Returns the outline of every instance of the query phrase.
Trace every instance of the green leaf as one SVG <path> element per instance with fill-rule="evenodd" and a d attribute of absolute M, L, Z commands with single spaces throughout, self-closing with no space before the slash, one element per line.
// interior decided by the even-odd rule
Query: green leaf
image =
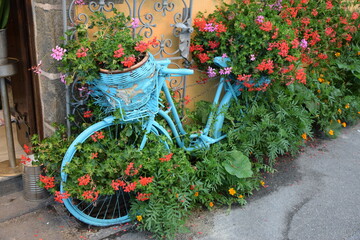
<path fill-rule="evenodd" d="M 251 164 L 250 159 L 241 152 L 239 151 L 234 150 L 229 152 L 225 155 L 226 159 L 222 164 L 227 172 L 230 174 L 235 176 L 239 178 L 247 178 L 252 176 L 253 175 L 253 171 L 251 169 Z"/>

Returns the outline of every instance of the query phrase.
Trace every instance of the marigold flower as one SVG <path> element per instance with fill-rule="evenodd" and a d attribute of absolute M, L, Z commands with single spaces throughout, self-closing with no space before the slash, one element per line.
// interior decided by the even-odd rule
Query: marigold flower
<path fill-rule="evenodd" d="M 341 124 L 341 120 L 338 119 L 337 121 L 340 125 Z"/>
<path fill-rule="evenodd" d="M 195 197 L 199 196 L 199 192 L 195 192 L 194 195 Z"/>
<path fill-rule="evenodd" d="M 140 215 L 136 216 L 137 220 L 137 221 L 141 222 L 139 221 L 142 221 L 143 217 Z"/>
<path fill-rule="evenodd" d="M 261 180 L 260 183 L 261 186 L 265 186 L 265 182 Z"/>
<path fill-rule="evenodd" d="M 237 197 L 241 199 L 245 197 L 244 196 L 240 194 L 240 195 Z"/>
<path fill-rule="evenodd" d="M 228 190 L 230 195 L 235 195 L 236 194 L 236 190 L 233 188 L 231 188 Z"/>
<path fill-rule="evenodd" d="M 350 108 L 350 104 L 346 104 L 345 107 L 346 109 Z"/>
<path fill-rule="evenodd" d="M 334 56 L 338 57 L 342 54 L 339 52 L 338 52 L 334 54 L 336 55 Z"/>
<path fill-rule="evenodd" d="M 211 201 L 209 204 L 210 207 L 213 207 L 214 205 L 213 201 L 212 203 Z"/>
<path fill-rule="evenodd" d="M 328 134 L 329 132 L 329 135 L 334 135 L 334 131 L 333 130 L 329 130 Z"/>
<path fill-rule="evenodd" d="M 305 140 L 307 140 L 307 135 L 308 134 L 304 133 L 300 136 Z"/>
<path fill-rule="evenodd" d="M 341 125 L 344 127 L 348 126 L 347 125 L 346 122 L 343 122 Z"/>
<path fill-rule="evenodd" d="M 342 111 L 341 108 L 340 110 L 339 108 L 338 111 L 341 115 Z"/>

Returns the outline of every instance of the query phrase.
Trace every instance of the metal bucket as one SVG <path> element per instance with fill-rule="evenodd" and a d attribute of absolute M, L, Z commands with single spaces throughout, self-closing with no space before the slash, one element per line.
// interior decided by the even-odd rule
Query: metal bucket
<path fill-rule="evenodd" d="M 39 186 L 38 186 L 37 182 L 38 182 L 40 178 L 39 176 L 42 172 L 40 166 L 24 166 L 23 171 L 22 177 L 23 181 L 23 194 L 24 198 L 28 201 L 35 201 L 42 200 L 49 197 L 49 194 L 47 190 Z"/>

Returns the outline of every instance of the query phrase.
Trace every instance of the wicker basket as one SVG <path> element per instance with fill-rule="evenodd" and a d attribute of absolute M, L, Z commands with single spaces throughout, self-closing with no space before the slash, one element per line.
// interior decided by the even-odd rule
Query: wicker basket
<path fill-rule="evenodd" d="M 133 118 L 144 117 L 141 113 L 148 112 L 152 112 L 156 109 L 147 109 L 149 105 L 153 106 L 155 104 L 148 104 L 150 100 L 158 101 L 151 96 L 155 93 L 157 76 L 155 73 L 155 68 L 156 66 L 154 58 L 149 52 L 142 61 L 130 68 L 120 71 L 107 71 L 105 70 L 100 73 L 100 78 L 92 82 L 92 95 L 96 100 L 96 104 L 97 104 L 105 108 L 107 112 L 120 108 L 124 114 L 124 120 L 129 119 L 126 115 L 133 115 Z M 138 116 L 137 117 L 136 112 L 140 112 Z"/>

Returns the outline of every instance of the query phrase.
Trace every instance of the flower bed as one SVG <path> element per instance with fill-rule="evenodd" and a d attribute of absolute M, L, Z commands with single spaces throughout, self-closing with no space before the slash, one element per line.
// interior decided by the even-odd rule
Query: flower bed
<path fill-rule="evenodd" d="M 58 195 L 60 162 L 71 140 L 64 137 L 64 129 L 60 129 L 51 137 L 40 142 L 34 137 L 35 154 L 47 170 L 47 178 L 40 183 L 55 195 L 58 202 L 69 195 L 89 201 L 95 201 L 100 194 L 110 194 L 121 188 L 132 194 L 130 216 L 139 223 L 139 229 L 151 231 L 159 237 L 173 238 L 182 227 L 185 219 L 193 208 L 204 206 L 211 210 L 217 206 L 246 203 L 246 197 L 260 187 L 267 187 L 261 173 L 271 171 L 277 158 L 284 154 L 295 154 L 319 132 L 328 137 L 336 137 L 341 129 L 358 120 L 360 115 L 359 46 L 360 36 L 358 32 L 360 21 L 358 12 L 348 12 L 347 2 L 335 1 L 282 0 L 276 1 L 264 1 L 236 0 L 230 5 L 224 4 L 208 16 L 200 13 L 194 23 L 195 31 L 191 49 L 196 67 L 204 72 L 204 80 L 217 75 L 232 74 L 234 84 L 242 84 L 239 104 L 235 104 L 229 109 L 224 130 L 229 134 L 227 139 L 205 151 L 190 154 L 171 145 L 171 152 L 164 150 L 164 146 L 156 143 L 159 137 L 149 138 L 149 145 L 141 152 L 125 146 L 126 142 L 134 139 L 143 132 L 138 125 L 127 126 L 120 137 L 123 141 L 116 142 L 104 133 L 98 133 L 80 146 L 84 154 L 66 167 L 65 171 L 72 176 L 66 184 L 67 195 Z M 250 177 L 242 177 L 236 173 L 230 174 L 226 169 L 226 162 L 235 156 L 246 156 L 252 160 Z M 195 123 L 200 123 L 209 105 L 204 102 L 198 102 L 199 110 L 191 114 L 193 121 L 189 129 L 200 129 Z M 232 65 L 224 69 L 217 68 L 211 60 L 216 56 L 230 57 Z M 100 110 L 93 106 L 91 112 L 86 112 L 83 116 L 98 117 Z M 271 81 L 256 82 L 264 76 Z M 100 145 L 108 147 L 112 151 L 103 151 Z M 100 144 L 89 144 L 96 140 Z M 123 152 L 119 155 L 120 148 Z"/>

